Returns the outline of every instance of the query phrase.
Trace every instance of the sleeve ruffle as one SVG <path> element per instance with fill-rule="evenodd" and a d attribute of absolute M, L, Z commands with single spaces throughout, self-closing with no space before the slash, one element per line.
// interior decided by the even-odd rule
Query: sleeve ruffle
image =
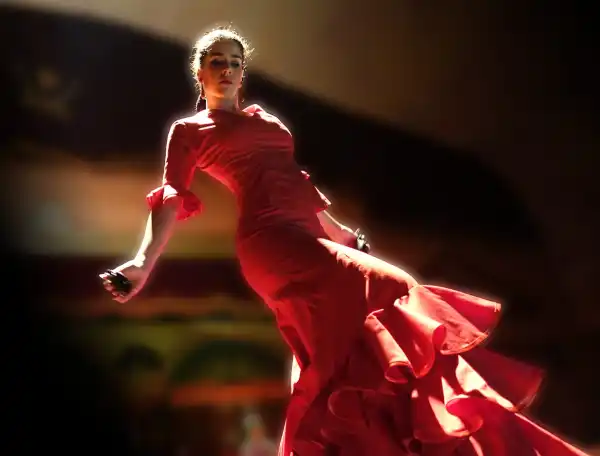
<path fill-rule="evenodd" d="M 161 206 L 167 200 L 178 196 L 183 199 L 177 214 L 177 220 L 185 220 L 202 212 L 203 206 L 201 201 L 195 194 L 188 190 L 180 190 L 168 184 L 166 184 L 153 190 L 147 194 L 146 198 L 148 205 L 151 210 Z"/>
<path fill-rule="evenodd" d="M 316 212 L 320 212 L 328 209 L 331 205 L 330 201 L 318 188 L 313 185 L 314 190 L 316 194 L 317 198 Z M 310 182 L 310 177 L 309 173 L 303 170 L 302 174 L 306 180 Z"/>

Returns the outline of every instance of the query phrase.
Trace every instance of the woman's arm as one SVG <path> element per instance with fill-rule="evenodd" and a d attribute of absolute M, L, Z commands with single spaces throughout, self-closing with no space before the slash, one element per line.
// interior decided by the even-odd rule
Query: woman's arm
<path fill-rule="evenodd" d="M 201 211 L 202 205 L 199 199 L 189 190 L 196 166 L 196 154 L 189 145 L 185 122 L 176 121 L 172 126 L 168 135 L 164 171 L 162 185 L 149 193 L 146 197 L 150 210 L 143 238 L 137 254 L 133 259 L 115 268 L 100 276 L 106 289 L 114 295 L 114 299 L 120 302 L 126 302 L 138 293 L 142 289 L 171 236 L 176 221 L 188 218 Z M 113 274 L 121 274 L 130 282 L 129 291 L 125 293 L 114 280 Z"/>
<path fill-rule="evenodd" d="M 200 211 L 201 203 L 189 190 L 197 159 L 190 148 L 185 124 L 181 122 L 175 122 L 171 127 L 167 140 L 164 171 L 163 175 L 162 186 L 154 190 L 146 197 L 150 208 L 150 214 L 147 221 L 143 239 L 135 260 L 145 268 L 152 269 L 172 235 L 175 222 L 179 219 L 185 219 Z"/>
<path fill-rule="evenodd" d="M 142 267 L 148 271 L 152 270 L 167 244 L 172 235 L 180 205 L 182 204 L 181 197 L 173 197 L 164 202 L 162 205 L 152 209 L 148 218 L 143 238 L 139 250 L 135 257 L 135 261 Z"/>
<path fill-rule="evenodd" d="M 330 239 L 340 244 L 347 245 L 351 245 L 355 244 L 357 236 L 355 232 L 335 219 L 326 209 L 317 214 L 321 225 L 323 229 Z"/>
<path fill-rule="evenodd" d="M 148 218 L 143 239 L 137 255 L 131 260 L 100 275 L 105 289 L 113 295 L 113 299 L 121 303 L 125 303 L 134 297 L 145 285 L 158 259 L 171 236 L 181 201 L 180 197 L 172 197 L 159 206 L 152 209 Z"/>
<path fill-rule="evenodd" d="M 322 228 L 330 239 L 337 243 L 351 247 L 367 253 L 370 251 L 370 245 L 363 233 L 358 230 L 354 231 L 337 220 L 329 213 L 327 209 L 331 205 L 330 201 L 316 186 L 312 185 L 319 200 L 317 207 L 317 215 Z M 302 171 L 305 178 L 310 181 L 310 176 L 306 171 Z"/>

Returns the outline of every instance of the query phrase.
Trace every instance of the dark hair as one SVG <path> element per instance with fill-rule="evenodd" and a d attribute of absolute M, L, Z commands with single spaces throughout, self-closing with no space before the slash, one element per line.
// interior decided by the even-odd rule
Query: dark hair
<path fill-rule="evenodd" d="M 193 48 L 190 68 L 196 83 L 197 88 L 199 92 L 199 96 L 196 108 L 200 110 L 203 98 L 204 98 L 203 89 L 197 78 L 198 70 L 202 67 L 205 58 L 214 44 L 221 41 L 235 41 L 239 46 L 242 53 L 242 66 L 245 73 L 247 64 L 252 52 L 248 41 L 232 28 L 228 26 L 224 27 L 218 27 L 206 33 L 197 40 Z"/>

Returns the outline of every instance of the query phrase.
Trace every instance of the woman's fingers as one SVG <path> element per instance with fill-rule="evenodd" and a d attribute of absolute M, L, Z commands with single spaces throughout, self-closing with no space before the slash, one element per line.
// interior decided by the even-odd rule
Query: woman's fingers
<path fill-rule="evenodd" d="M 135 296 L 141 289 L 146 281 L 147 273 L 137 265 L 130 261 L 112 270 L 108 270 L 98 275 L 104 288 L 112 295 L 112 299 L 120 303 L 125 303 Z"/>
<path fill-rule="evenodd" d="M 110 279 L 110 276 L 107 274 L 99 274 L 100 279 L 102 280 L 102 284 L 105 289 L 113 296 L 113 299 L 119 302 L 126 302 L 129 298 L 132 293 L 125 294 L 122 292 L 117 290 Z"/>
<path fill-rule="evenodd" d="M 132 290 L 130 293 L 126 294 L 117 292 L 113 292 L 113 300 L 114 300 L 120 303 L 124 303 L 130 300 L 135 294 L 136 290 Z"/>

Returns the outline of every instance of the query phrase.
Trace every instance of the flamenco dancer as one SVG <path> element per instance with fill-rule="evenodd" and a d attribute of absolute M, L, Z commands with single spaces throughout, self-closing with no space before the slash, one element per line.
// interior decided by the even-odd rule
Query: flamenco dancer
<path fill-rule="evenodd" d="M 421 284 L 404 271 L 364 252 L 367 246 L 357 233 L 337 221 L 327 212 L 330 202 L 314 186 L 294 160 L 293 138 L 284 124 L 256 104 L 242 109 L 238 100 L 250 51 L 245 39 L 229 29 L 217 29 L 201 37 L 195 46 L 192 65 L 205 109 L 173 123 L 168 137 L 162 186 L 146 195 L 150 210 L 144 238 L 135 258 L 101 276 L 105 287 L 119 303 L 128 301 L 143 288 L 177 222 L 200 212 L 203 204 L 189 189 L 195 170 L 202 170 L 225 184 L 236 196 L 239 213 L 235 248 L 245 279 L 275 315 L 279 331 L 293 353 L 292 391 L 279 451 L 279 456 L 408 456 L 572 456 L 585 454 L 518 413 L 533 400 L 543 375 L 539 369 L 481 348 L 500 317 L 500 304 L 451 289 Z M 124 291 L 117 279 L 125 280 L 130 287 Z"/>

